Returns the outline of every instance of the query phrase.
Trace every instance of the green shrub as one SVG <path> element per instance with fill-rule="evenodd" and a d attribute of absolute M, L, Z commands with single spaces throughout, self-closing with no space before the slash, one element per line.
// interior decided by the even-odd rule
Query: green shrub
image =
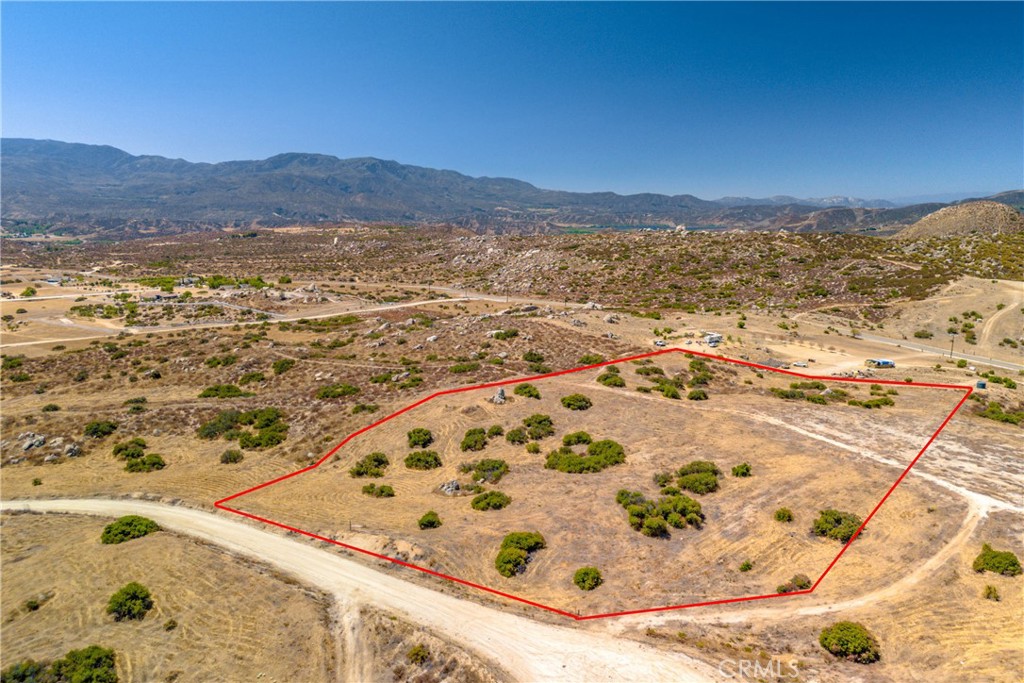
<path fill-rule="evenodd" d="M 437 528 L 441 526 L 442 522 L 438 514 L 434 511 L 427 511 L 418 521 L 418 525 L 421 530 Z"/>
<path fill-rule="evenodd" d="M 497 491 L 488 491 L 473 498 L 471 505 L 473 509 L 482 511 L 487 510 L 498 510 L 502 509 L 511 503 L 512 499 L 504 493 Z"/>
<path fill-rule="evenodd" d="M 435 451 L 422 450 L 411 452 L 405 459 L 405 466 L 410 469 L 427 470 L 438 468 L 442 465 L 441 459 Z"/>
<path fill-rule="evenodd" d="M 1016 555 L 1010 551 L 996 551 L 988 544 L 984 544 L 981 552 L 972 563 L 974 571 L 982 573 L 987 571 L 1008 576 L 1015 576 L 1022 573 L 1022 567 Z"/>
<path fill-rule="evenodd" d="M 386 455 L 380 452 L 375 452 L 369 454 L 360 460 L 349 470 L 350 474 L 353 478 L 370 477 L 377 478 L 383 476 L 385 469 L 389 466 L 389 461 Z"/>
<path fill-rule="evenodd" d="M 379 406 L 375 404 L 364 404 L 360 403 L 353 406 L 352 411 L 351 411 L 353 415 L 364 413 L 372 413 L 378 410 Z"/>
<path fill-rule="evenodd" d="M 112 450 L 113 455 L 119 459 L 130 460 L 143 457 L 147 446 L 145 440 L 139 437 L 135 437 L 129 441 L 115 444 Z"/>
<path fill-rule="evenodd" d="M 607 369 L 609 370 L 596 377 L 596 381 L 605 386 L 618 388 L 625 387 L 626 383 L 619 374 L 610 372 L 611 368 Z"/>
<path fill-rule="evenodd" d="M 149 590 L 137 582 L 130 582 L 113 594 L 108 602 L 106 612 L 115 616 L 115 620 L 120 621 L 131 619 L 136 620 L 142 619 L 153 605 Z"/>
<path fill-rule="evenodd" d="M 932 332 L 928 330 L 924 329 L 919 329 L 913 333 L 913 337 L 921 339 L 930 339 L 934 336 Z"/>
<path fill-rule="evenodd" d="M 750 464 L 745 462 L 732 468 L 732 475 L 735 477 L 750 477 L 752 473 Z"/>
<path fill-rule="evenodd" d="M 480 364 L 476 362 L 466 362 L 462 363 L 459 363 L 450 367 L 449 371 L 454 374 L 458 374 L 474 372 L 480 369 Z"/>
<path fill-rule="evenodd" d="M 545 468 L 568 473 L 593 473 L 624 462 L 625 456 L 623 447 L 615 441 L 607 440 L 602 440 L 589 444 L 586 455 L 576 454 L 569 446 L 564 446 L 548 454 Z"/>
<path fill-rule="evenodd" d="M 787 523 L 792 522 L 794 518 L 792 511 L 789 508 L 783 507 L 776 510 L 774 514 L 775 520 L 780 522 Z"/>
<path fill-rule="evenodd" d="M 261 382 L 265 380 L 264 372 L 255 371 L 244 374 L 239 380 L 239 384 L 243 386 L 252 383 Z"/>
<path fill-rule="evenodd" d="M 703 522 L 704 516 L 699 503 L 685 495 L 667 495 L 656 501 L 648 500 L 639 492 L 622 489 L 617 493 L 616 502 L 626 510 L 629 524 L 634 530 L 653 536 L 668 536 L 668 526 L 683 528 L 689 525 L 699 528 Z M 646 521 L 652 518 L 656 520 L 649 523 Z"/>
<path fill-rule="evenodd" d="M 592 365 L 604 362 L 605 358 L 601 354 L 587 353 L 580 357 L 577 364 L 584 366 Z"/>
<path fill-rule="evenodd" d="M 524 419 L 523 423 L 526 428 L 528 437 L 533 440 L 539 440 L 554 434 L 555 432 L 552 420 L 549 416 L 540 414 L 534 414 Z"/>
<path fill-rule="evenodd" d="M 582 590 L 587 591 L 591 591 L 601 584 L 603 580 L 600 572 L 596 567 L 588 566 L 576 570 L 573 579 L 574 583 Z"/>
<path fill-rule="evenodd" d="M 244 457 L 241 451 L 232 449 L 230 450 L 226 450 L 220 455 L 220 464 L 235 464 L 242 461 Z"/>
<path fill-rule="evenodd" d="M 692 389 L 687 395 L 687 400 L 702 401 L 708 399 L 708 394 L 706 390 L 702 389 Z"/>
<path fill-rule="evenodd" d="M 460 444 L 460 447 L 463 452 L 468 451 L 481 451 L 487 446 L 487 436 L 485 430 L 481 428 L 474 428 L 467 431 L 463 439 Z"/>
<path fill-rule="evenodd" d="M 830 509 L 820 511 L 819 516 L 813 523 L 812 532 L 816 535 L 847 543 L 861 525 L 861 519 L 851 513 Z"/>
<path fill-rule="evenodd" d="M 686 465 L 677 470 L 676 475 L 678 477 L 684 476 L 689 474 L 702 473 L 709 473 L 715 476 L 721 475 L 721 470 L 713 462 L 707 461 L 692 461 Z"/>
<path fill-rule="evenodd" d="M 145 536 L 161 529 L 153 520 L 136 515 L 126 515 L 105 526 L 101 535 L 101 544 L 117 544 Z"/>
<path fill-rule="evenodd" d="M 541 395 L 538 389 L 534 385 L 527 383 L 523 383 L 515 386 L 513 394 L 527 398 L 540 399 Z"/>
<path fill-rule="evenodd" d="M 415 428 L 407 433 L 408 444 L 409 448 L 425 448 L 431 444 L 434 440 L 430 430 L 423 428 Z"/>
<path fill-rule="evenodd" d="M 528 553 L 518 548 L 511 547 L 507 548 L 503 547 L 499 552 L 495 560 L 495 567 L 502 576 L 509 578 L 524 570 L 528 560 Z"/>
<path fill-rule="evenodd" d="M 228 384 L 226 385 L 215 385 L 207 387 L 199 394 L 199 398 L 226 398 L 249 397 L 256 395 L 251 392 L 245 392 L 235 385 Z"/>
<path fill-rule="evenodd" d="M 851 660 L 858 663 L 867 664 L 878 661 L 880 657 L 880 652 L 878 643 L 874 636 L 862 625 L 854 622 L 841 621 L 823 630 L 820 635 L 819 642 L 823 648 L 835 656 Z"/>
<path fill-rule="evenodd" d="M 141 457 L 128 460 L 124 469 L 128 472 L 149 472 L 165 468 L 166 464 L 162 457 L 158 454 L 149 454 Z"/>
<path fill-rule="evenodd" d="M 376 484 L 371 483 L 362 487 L 362 493 L 377 498 L 388 498 L 395 496 L 394 488 L 389 485 L 382 485 L 378 487 Z"/>
<path fill-rule="evenodd" d="M 42 408 L 42 412 L 56 412 L 60 410 L 60 406 L 54 403 L 50 403 L 43 406 Z"/>
<path fill-rule="evenodd" d="M 571 410 L 581 411 L 589 409 L 592 405 L 592 401 L 584 395 L 576 393 L 561 398 L 561 404 L 565 407 Z"/>
<path fill-rule="evenodd" d="M 517 329 L 509 329 L 507 330 L 502 330 L 497 332 L 492 336 L 496 340 L 508 340 L 517 337 L 519 333 Z"/>
<path fill-rule="evenodd" d="M 513 428 L 506 433 L 505 437 L 508 442 L 515 445 L 521 445 L 527 442 L 529 439 L 525 428 Z"/>
<path fill-rule="evenodd" d="M 748 560 L 741 563 L 739 567 L 739 572 L 749 572 L 753 567 L 753 563 Z"/>
<path fill-rule="evenodd" d="M 538 454 L 542 451 L 539 443 L 535 442 L 531 442 L 527 444 L 526 449 L 527 453 L 532 454 Z"/>
<path fill-rule="evenodd" d="M 117 424 L 111 421 L 92 421 L 87 424 L 83 431 L 85 436 L 97 439 L 105 437 L 113 433 L 118 428 Z"/>
<path fill-rule="evenodd" d="M 997 588 L 991 585 L 986 585 L 981 596 L 986 599 L 998 602 L 1001 598 Z"/>
<path fill-rule="evenodd" d="M 297 362 L 293 359 L 287 358 L 277 359 L 272 365 L 272 368 L 275 375 L 280 375 L 286 372 L 293 367 Z"/>
<path fill-rule="evenodd" d="M 116 671 L 116 658 L 113 650 L 93 645 L 79 650 L 71 650 L 62 658 L 52 663 L 44 676 L 40 678 L 25 678 L 26 683 L 32 681 L 62 683 L 117 683 L 118 679 Z M 5 683 L 8 679 L 4 678 Z"/>
<path fill-rule="evenodd" d="M 505 460 L 497 459 L 484 459 L 479 461 L 463 465 L 460 470 L 467 472 L 473 472 L 473 481 L 495 484 L 499 482 L 503 476 L 509 472 L 509 467 Z"/>
<path fill-rule="evenodd" d="M 431 655 L 429 649 L 424 644 L 417 644 L 408 651 L 406 656 L 409 663 L 420 666 L 424 664 L 430 659 Z"/>
<path fill-rule="evenodd" d="M 717 476 L 709 472 L 698 472 L 683 475 L 677 479 L 678 488 L 700 494 L 705 494 L 713 492 L 717 490 L 719 485 Z"/>
<path fill-rule="evenodd" d="M 803 574 L 795 574 L 788 582 L 777 587 L 777 593 L 784 594 L 809 589 L 813 584 L 809 577 Z"/>
<path fill-rule="evenodd" d="M 542 354 L 532 350 L 529 350 L 523 354 L 522 359 L 523 360 L 529 363 L 540 363 L 544 362 L 545 358 Z"/>
<path fill-rule="evenodd" d="M 592 442 L 591 436 L 586 431 L 578 431 L 563 436 L 563 446 L 587 445 Z"/>
<path fill-rule="evenodd" d="M 345 383 L 325 386 L 318 389 L 315 395 L 316 399 L 333 399 L 351 396 L 359 393 L 359 388 Z"/>

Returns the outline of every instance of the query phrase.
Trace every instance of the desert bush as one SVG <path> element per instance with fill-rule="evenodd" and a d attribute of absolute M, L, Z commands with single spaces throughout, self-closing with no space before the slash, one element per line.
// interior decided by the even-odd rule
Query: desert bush
<path fill-rule="evenodd" d="M 372 483 L 362 487 L 362 492 L 363 494 L 378 498 L 388 498 L 395 496 L 394 488 L 389 485 L 384 485 L 378 486 Z"/>
<path fill-rule="evenodd" d="M 750 464 L 745 462 L 732 468 L 732 475 L 735 477 L 750 477 L 752 473 Z"/>
<path fill-rule="evenodd" d="M 409 649 L 406 655 L 407 661 L 411 664 L 421 666 L 424 664 L 430 659 L 431 655 L 428 647 L 422 644 L 418 644 Z"/>
<path fill-rule="evenodd" d="M 805 574 L 795 574 L 788 582 L 777 587 L 777 593 L 783 594 L 808 589 L 813 585 L 812 581 Z"/>
<path fill-rule="evenodd" d="M 272 365 L 272 369 L 275 375 L 280 375 L 286 372 L 290 369 L 295 366 L 296 362 L 294 359 L 286 358 L 275 360 Z"/>
<path fill-rule="evenodd" d="M 385 469 L 389 466 L 389 461 L 386 455 L 380 452 L 374 452 L 369 454 L 357 462 L 349 471 L 350 475 L 354 478 L 369 477 L 377 478 L 383 476 Z"/>
<path fill-rule="evenodd" d="M 495 484 L 499 482 L 503 476 L 509 472 L 509 467 L 505 460 L 498 459 L 484 459 L 479 461 L 465 464 L 459 469 L 466 472 L 473 472 L 473 481 Z"/>
<path fill-rule="evenodd" d="M 712 461 L 702 461 L 698 460 L 691 462 L 677 470 L 676 475 L 678 477 L 696 473 L 709 473 L 715 476 L 721 475 L 721 471 Z"/>
<path fill-rule="evenodd" d="M 527 383 L 517 384 L 513 391 L 513 394 L 527 398 L 540 399 L 541 395 L 538 389 L 534 385 Z"/>
<path fill-rule="evenodd" d="M 86 424 L 83 431 L 85 436 L 98 439 L 110 435 L 118 428 L 117 424 L 111 421 L 106 420 L 104 421 L 93 421 Z"/>
<path fill-rule="evenodd" d="M 578 361 L 578 364 L 583 366 L 592 365 L 599 363 L 604 362 L 605 358 L 601 354 L 588 353 L 581 356 Z"/>
<path fill-rule="evenodd" d="M 504 435 L 504 428 L 500 425 L 492 425 L 487 431 L 487 438 L 494 438 L 499 437 Z"/>
<path fill-rule="evenodd" d="M 617 493 L 616 502 L 626 510 L 630 526 L 635 530 L 650 536 L 668 536 L 668 525 L 679 529 L 689 525 L 699 528 L 702 524 L 704 517 L 699 503 L 685 495 L 673 495 L 663 497 L 656 502 L 649 500 L 639 492 L 622 489 Z M 655 520 L 648 523 L 649 518 Z"/>
<path fill-rule="evenodd" d="M 694 389 L 687 393 L 687 399 L 690 400 L 700 401 L 708 399 L 708 394 L 706 390 L 702 389 Z"/>
<path fill-rule="evenodd" d="M 476 510 L 498 510 L 502 509 L 511 503 L 512 499 L 504 493 L 497 491 L 488 491 L 473 498 L 471 502 L 471 507 Z"/>
<path fill-rule="evenodd" d="M 861 525 L 861 519 L 854 514 L 833 509 L 819 511 L 819 517 L 813 522 L 812 532 L 816 535 L 847 543 Z"/>
<path fill-rule="evenodd" d="M 609 440 L 602 440 L 589 444 L 586 455 L 576 454 L 569 446 L 564 446 L 548 454 L 545 468 L 568 473 L 589 473 L 598 472 L 611 466 L 619 464 L 625 461 L 625 453 L 623 447 L 615 441 Z"/>
<path fill-rule="evenodd" d="M 589 409 L 592 405 L 592 402 L 586 395 L 576 393 L 561 398 L 561 404 L 568 409 L 580 411 Z"/>
<path fill-rule="evenodd" d="M 704 494 L 713 492 L 717 490 L 719 485 L 717 476 L 709 472 L 697 472 L 684 475 L 677 479 L 678 488 L 700 494 Z"/>
<path fill-rule="evenodd" d="M 502 341 L 512 339 L 519 335 L 518 329 L 509 329 L 507 330 L 502 330 L 497 332 L 492 336 L 496 340 L 500 340 Z"/>
<path fill-rule="evenodd" d="M 437 528 L 441 526 L 442 522 L 438 514 L 434 511 L 427 511 L 418 521 L 418 525 L 421 530 Z"/>
<path fill-rule="evenodd" d="M 149 472 L 164 469 L 166 464 L 162 457 L 158 454 L 149 454 L 137 458 L 129 459 L 124 467 L 125 471 L 134 473 L 141 472 Z"/>
<path fill-rule="evenodd" d="M 94 645 L 78 650 L 71 650 L 62 658 L 55 661 L 48 666 L 44 663 L 27 660 L 15 664 L 0 672 L 0 680 L 4 683 L 117 683 L 116 658 L 113 650 Z"/>
<path fill-rule="evenodd" d="M 753 563 L 748 560 L 741 563 L 739 567 L 739 572 L 749 572 L 753 567 Z"/>
<path fill-rule="evenodd" d="M 114 616 L 116 621 L 130 620 L 138 620 L 143 618 L 153 604 L 149 590 L 137 582 L 130 582 L 113 594 L 108 602 L 106 612 Z"/>
<path fill-rule="evenodd" d="M 510 443 L 516 445 L 521 445 L 527 442 L 529 438 L 525 429 L 523 428 L 515 428 L 508 431 L 505 435 L 506 440 Z"/>
<path fill-rule="evenodd" d="M 545 540 L 541 534 L 534 532 L 513 532 L 505 536 L 495 562 L 496 569 L 502 576 L 511 577 L 525 569 L 530 553 L 545 547 Z"/>
<path fill-rule="evenodd" d="M 574 574 L 573 581 L 581 590 L 588 591 L 592 590 L 599 586 L 603 581 L 601 573 L 596 567 L 589 566 L 578 569 Z"/>
<path fill-rule="evenodd" d="M 241 451 L 230 449 L 224 451 L 219 458 L 221 464 L 234 464 L 242 461 L 244 457 Z"/>
<path fill-rule="evenodd" d="M 51 403 L 43 406 L 42 408 L 42 412 L 56 412 L 60 410 L 60 406 L 56 404 Z"/>
<path fill-rule="evenodd" d="M 981 552 L 974 561 L 972 566 L 975 572 L 983 573 L 987 571 L 1008 576 L 1015 576 L 1022 573 L 1022 567 L 1016 555 L 1010 551 L 996 551 L 988 544 L 984 544 Z"/>
<path fill-rule="evenodd" d="M 199 398 L 226 398 L 249 397 L 256 395 L 251 392 L 246 392 L 235 385 L 227 384 L 225 385 L 213 385 L 206 388 L 199 394 Z"/>
<path fill-rule="evenodd" d="M 487 446 L 487 436 L 485 430 L 481 428 L 474 428 L 467 431 L 459 446 L 463 452 L 468 451 L 481 451 Z"/>
<path fill-rule="evenodd" d="M 523 423 L 526 428 L 528 437 L 533 440 L 539 440 L 552 435 L 555 433 L 553 423 L 549 415 L 535 414 L 523 419 Z"/>
<path fill-rule="evenodd" d="M 343 384 L 337 384 L 325 386 L 318 389 L 315 395 L 316 399 L 332 399 L 352 396 L 359 393 L 359 388 L 352 385 L 341 383 Z"/>
<path fill-rule="evenodd" d="M 265 376 L 263 372 L 257 371 L 245 373 L 239 380 L 239 384 L 243 386 L 247 385 L 251 383 L 261 382 L 265 380 Z"/>
<path fill-rule="evenodd" d="M 450 367 L 449 371 L 454 374 L 458 374 L 474 372 L 480 369 L 480 364 L 477 362 L 465 362 L 461 363 L 458 363 Z"/>
<path fill-rule="evenodd" d="M 851 660 L 858 663 L 867 664 L 878 661 L 880 657 L 879 645 L 876 639 L 865 627 L 858 623 L 846 621 L 836 623 L 822 631 L 819 638 L 820 645 L 834 656 Z"/>
<path fill-rule="evenodd" d="M 353 406 L 352 411 L 351 411 L 353 415 L 364 413 L 372 413 L 378 411 L 378 405 L 374 404 L 366 404 L 360 403 Z"/>
<path fill-rule="evenodd" d="M 625 382 L 619 374 L 610 372 L 611 368 L 608 368 L 608 370 L 597 377 L 596 381 L 606 386 L 619 388 L 627 386 Z"/>
<path fill-rule="evenodd" d="M 981 417 L 1004 423 L 1018 425 L 1024 422 L 1024 410 L 1010 411 L 1005 410 L 1001 404 L 995 401 L 990 401 L 984 409 L 977 413 Z"/>
<path fill-rule="evenodd" d="M 783 507 L 776 510 L 774 514 L 774 520 L 785 523 L 792 522 L 794 518 L 792 511 L 789 508 Z"/>
<path fill-rule="evenodd" d="M 105 526 L 101 535 L 101 544 L 117 544 L 143 537 L 149 534 L 160 530 L 159 526 L 153 521 L 147 518 L 136 515 L 126 515 Z"/>
<path fill-rule="evenodd" d="M 991 585 L 986 585 L 981 596 L 986 599 L 998 602 L 1001 598 L 997 588 Z"/>
<path fill-rule="evenodd" d="M 404 463 L 407 468 L 421 470 L 428 470 L 437 468 L 442 465 L 441 459 L 435 451 L 421 450 L 423 451 L 415 451 L 406 456 Z"/>
<path fill-rule="evenodd" d="M 523 353 L 522 360 L 531 363 L 543 363 L 545 359 L 543 355 L 538 352 L 531 350 Z"/>
<path fill-rule="evenodd" d="M 407 433 L 408 444 L 409 448 L 425 448 L 435 441 L 430 430 L 423 428 L 415 428 Z"/>
<path fill-rule="evenodd" d="M 563 436 L 563 446 L 587 445 L 592 442 L 591 436 L 586 431 L 578 431 Z"/>
<path fill-rule="evenodd" d="M 531 442 L 527 444 L 526 449 L 527 453 L 532 454 L 538 454 L 542 451 L 539 443 L 535 442 Z"/>
<path fill-rule="evenodd" d="M 146 441 L 139 437 L 135 437 L 128 441 L 115 444 L 112 450 L 113 455 L 119 459 L 128 460 L 144 457 L 147 445 Z"/>

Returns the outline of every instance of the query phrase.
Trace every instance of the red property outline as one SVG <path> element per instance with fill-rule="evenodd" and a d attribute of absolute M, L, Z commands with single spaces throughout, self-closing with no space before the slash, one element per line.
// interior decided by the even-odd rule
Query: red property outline
<path fill-rule="evenodd" d="M 311 465 L 244 490 L 214 502 L 216 508 L 334 545 L 495 595 L 545 610 L 577 621 L 581 621 L 698 607 L 786 597 L 812 593 L 834 566 L 974 391 L 971 386 L 897 381 L 893 380 L 828 377 L 804 374 L 696 351 L 670 348 L 584 366 L 528 377 L 505 380 L 438 391 L 349 435 L 317 461 Z M 322 536 L 225 505 L 228 502 L 317 468 L 353 439 L 384 423 L 439 397 L 482 389 L 494 388 L 565 375 L 611 365 L 663 355 L 670 353 L 681 353 L 688 356 L 698 356 L 809 380 L 879 384 L 957 390 L 963 392 L 963 396 L 865 519 L 857 530 L 810 588 L 793 592 L 729 598 L 693 603 L 588 615 L 579 615 L 423 567 Z"/>

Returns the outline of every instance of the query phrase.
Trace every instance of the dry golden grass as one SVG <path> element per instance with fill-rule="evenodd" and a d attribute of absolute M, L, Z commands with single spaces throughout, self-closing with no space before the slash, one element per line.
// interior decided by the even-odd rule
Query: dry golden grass
<path fill-rule="evenodd" d="M 244 562 L 202 544 L 163 531 L 119 545 L 102 545 L 98 539 L 107 520 L 71 516 L 3 515 L 2 524 L 3 668 L 28 657 L 39 660 L 56 659 L 71 649 L 97 644 L 115 649 L 120 680 L 163 681 L 331 680 L 337 665 L 326 599 L 276 575 L 259 565 Z M 104 612 L 110 595 L 129 581 L 138 581 L 150 589 L 155 605 L 142 621 L 116 622 Z M 42 594 L 51 596 L 36 612 L 23 609 L 25 602 Z M 179 624 L 171 631 L 164 628 L 170 618 Z"/>

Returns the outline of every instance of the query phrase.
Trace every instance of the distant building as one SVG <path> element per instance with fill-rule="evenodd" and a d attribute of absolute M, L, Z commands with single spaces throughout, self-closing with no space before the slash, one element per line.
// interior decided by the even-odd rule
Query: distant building
<path fill-rule="evenodd" d="M 723 341 L 723 336 L 722 334 L 710 332 L 705 335 L 704 340 L 709 346 L 716 346 Z"/>
<path fill-rule="evenodd" d="M 895 368 L 896 366 L 895 362 L 891 360 L 885 359 L 868 359 L 865 363 L 868 367 L 883 368 Z"/>

